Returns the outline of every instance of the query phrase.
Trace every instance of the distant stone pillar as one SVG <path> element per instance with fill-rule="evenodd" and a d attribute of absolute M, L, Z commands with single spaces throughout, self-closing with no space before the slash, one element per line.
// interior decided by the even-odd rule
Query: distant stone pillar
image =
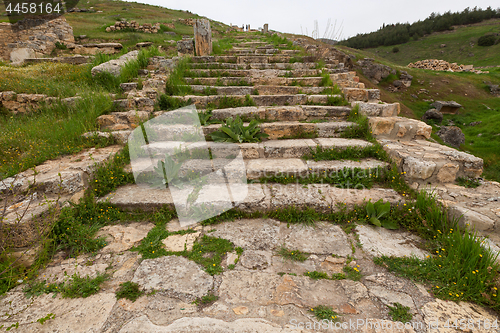
<path fill-rule="evenodd" d="M 268 23 L 264 24 L 263 33 L 268 33 L 268 24 L 266 24 Z"/>
<path fill-rule="evenodd" d="M 250 29 L 250 24 L 248 24 L 247 31 L 250 31 L 251 27 Z"/>
<path fill-rule="evenodd" d="M 212 50 L 212 36 L 210 24 L 209 20 L 201 19 L 196 21 L 194 25 L 195 49 L 197 56 L 206 56 L 211 54 Z"/>

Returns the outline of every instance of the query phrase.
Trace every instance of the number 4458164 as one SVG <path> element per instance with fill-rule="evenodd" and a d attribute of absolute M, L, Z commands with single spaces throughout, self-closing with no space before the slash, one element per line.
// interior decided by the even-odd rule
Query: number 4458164
<path fill-rule="evenodd" d="M 49 2 L 47 3 L 15 3 L 14 9 L 12 3 L 9 3 L 6 8 L 6 12 L 10 14 L 14 12 L 18 14 L 43 14 L 60 13 L 62 10 L 59 2 L 55 4 Z"/>

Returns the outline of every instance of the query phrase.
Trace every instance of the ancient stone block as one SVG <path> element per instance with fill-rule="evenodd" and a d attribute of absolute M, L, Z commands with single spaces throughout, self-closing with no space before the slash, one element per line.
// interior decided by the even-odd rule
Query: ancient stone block
<path fill-rule="evenodd" d="M 450 183 L 455 181 L 456 177 L 457 174 L 459 170 L 459 166 L 455 164 L 451 163 L 446 163 L 446 164 L 442 166 L 438 172 L 437 177 L 439 182 L 446 183 Z"/>
<path fill-rule="evenodd" d="M 200 20 L 196 20 L 194 27 L 194 35 L 196 55 L 199 56 L 203 56 L 210 55 L 212 51 L 212 36 L 210 24 L 210 20 L 202 19 Z"/>
<path fill-rule="evenodd" d="M 403 167 L 403 171 L 407 173 L 407 177 L 420 179 L 424 180 L 431 177 L 437 165 L 433 162 L 425 161 L 412 157 L 408 157 L 404 160 Z"/>

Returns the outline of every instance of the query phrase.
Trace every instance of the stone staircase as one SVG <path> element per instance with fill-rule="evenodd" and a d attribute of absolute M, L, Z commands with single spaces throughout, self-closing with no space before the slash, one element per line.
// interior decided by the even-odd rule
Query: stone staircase
<path fill-rule="evenodd" d="M 441 329 L 448 319 L 495 320 L 497 315 L 474 304 L 438 300 L 427 291 L 429 287 L 398 277 L 373 263 L 373 257 L 383 255 L 427 257 L 431 255 L 417 246 L 422 240 L 408 232 L 358 225 L 348 234 L 340 226 L 321 222 L 312 226 L 290 224 L 267 218 L 235 220 L 214 225 L 182 225 L 176 219 L 165 226 L 170 233 L 190 228 L 193 233 L 172 235 L 161 240 L 165 249 L 172 251 L 192 251 L 194 242 L 205 237 L 220 237 L 243 249 L 224 254 L 221 274 L 211 276 L 196 263 L 182 256 L 172 255 L 149 259 L 128 250 L 138 245 L 154 226 L 150 221 L 119 223 L 102 228 L 99 234 L 106 237 L 108 245 L 96 254 L 70 259 L 59 256 L 40 274 L 49 282 L 57 281 L 76 272 L 83 276 L 95 277 L 99 273 L 108 272 L 111 276 L 99 293 L 88 298 L 69 300 L 48 295 L 27 300 L 20 285 L 0 299 L 0 309 L 8 315 L 0 318 L 0 328 L 16 324 L 27 332 L 226 332 L 329 332 L 331 327 L 320 326 L 311 309 L 323 305 L 332 307 L 340 317 L 338 329 L 349 332 L 435 332 L 428 327 L 438 319 Z M 212 119 L 221 120 L 239 116 L 246 120 L 258 119 L 261 132 L 269 135 L 262 142 L 231 144 L 243 157 L 248 193 L 240 201 L 224 197 L 222 189 L 200 191 L 195 204 L 202 205 L 231 200 L 231 207 L 247 213 L 268 212 L 294 207 L 326 213 L 351 210 L 369 200 L 373 202 L 381 199 L 394 205 L 406 203 L 402 194 L 376 183 L 371 188 L 352 185 L 335 186 L 324 182 L 280 184 L 272 181 L 273 177 L 307 178 L 313 175 L 329 175 L 355 171 L 369 177 L 381 175 L 390 168 L 389 163 L 372 157 L 341 160 L 303 159 L 317 149 L 324 151 L 360 150 L 378 146 L 361 138 L 346 138 L 342 135 L 358 124 L 349 120 L 353 109 L 368 117 L 372 133 L 414 189 L 428 189 L 430 183 L 451 208 L 464 213 L 463 223 L 471 223 L 487 234 L 495 233 L 500 216 L 493 211 L 496 201 L 483 199 L 492 193 L 500 193 L 500 186 L 492 182 L 484 183 L 479 191 L 468 190 L 452 184 L 458 176 L 479 176 L 482 169 L 482 161 L 472 155 L 430 142 L 431 127 L 420 121 L 399 117 L 399 103 L 382 103 L 378 89 L 366 89 L 353 72 L 346 71 L 340 59 L 327 58 L 323 63 L 315 56 L 303 56 L 300 62 L 290 62 L 298 50 L 286 50 L 284 45 L 270 46 L 257 35 L 241 34 L 236 36 L 238 43 L 223 56 L 192 57 L 186 82 L 196 94 L 210 89 L 215 95 L 172 96 L 184 101 L 191 99 L 200 113 L 227 97 L 244 102 L 250 96 L 255 105 L 211 110 Z M 114 101 L 123 110 L 99 117 L 98 122 L 104 131 L 97 135 L 112 135 L 124 144 L 141 123 L 168 115 L 169 111 L 155 111 L 153 107 L 155 98 L 165 91 L 165 83 L 173 62 L 166 59 L 155 59 L 149 69 L 151 78 L 144 78 L 142 91 L 137 89 L 137 84 L 125 85 L 128 98 Z M 175 208 L 173 195 L 166 189 L 128 184 L 99 199 L 127 211 L 153 212 L 164 207 Z M 184 143 L 171 134 L 192 130 L 178 125 L 177 132 L 168 125 L 156 125 L 158 137 L 141 147 L 152 156 L 166 154 Z M 117 300 L 114 293 L 120 282 L 134 281 L 148 294 L 133 302 L 123 299 Z M 413 326 L 398 326 L 390 320 L 387 308 L 396 302 L 409 307 Z M 303 274 L 315 271 L 336 274 L 344 272 L 346 267 L 363 273 L 360 281 L 331 279 L 315 280 Z M 216 174 L 220 166 L 215 157 L 211 163 L 195 158 L 180 169 L 181 175 L 196 169 Z M 327 105 L 329 96 L 322 85 L 326 72 L 349 105 Z M 276 253 L 283 247 L 308 253 L 308 259 L 302 262 L 286 260 Z M 219 299 L 207 305 L 197 305 L 192 302 L 207 294 L 214 294 Z M 207 138 L 222 125 L 210 124 L 199 129 Z M 152 173 L 147 158 L 137 160 L 134 168 L 146 163 L 145 174 Z M 53 312 L 57 316 L 41 325 L 35 320 Z M 216 144 L 209 140 L 205 147 L 216 148 Z"/>

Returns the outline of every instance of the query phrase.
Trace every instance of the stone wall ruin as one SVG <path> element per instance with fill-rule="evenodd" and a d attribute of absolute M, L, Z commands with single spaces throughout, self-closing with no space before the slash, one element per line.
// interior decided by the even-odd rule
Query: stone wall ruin
<path fill-rule="evenodd" d="M 65 17 L 58 17 L 52 20 L 40 23 L 40 19 L 30 18 L 26 18 L 13 24 L 9 23 L 0 23 L 0 59 L 7 61 L 17 62 L 27 58 L 39 57 L 50 54 L 55 47 L 57 42 L 66 44 L 69 43 L 74 43 L 73 29 L 66 21 Z"/>

